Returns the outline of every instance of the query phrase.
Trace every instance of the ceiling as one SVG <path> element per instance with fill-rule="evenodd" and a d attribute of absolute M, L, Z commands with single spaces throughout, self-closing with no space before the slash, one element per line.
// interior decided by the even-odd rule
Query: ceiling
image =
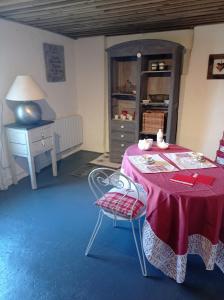
<path fill-rule="evenodd" d="M 224 0 L 63 0 L 34 0 L 30 1 L 20 0 L 4 0 L 0 2 L 0 17 L 9 20 L 11 20 L 65 35 L 74 38 L 99 35 L 104 35 L 108 36 L 134 33 L 153 32 L 171 30 L 192 28 L 197 25 L 217 23 L 224 22 Z"/>

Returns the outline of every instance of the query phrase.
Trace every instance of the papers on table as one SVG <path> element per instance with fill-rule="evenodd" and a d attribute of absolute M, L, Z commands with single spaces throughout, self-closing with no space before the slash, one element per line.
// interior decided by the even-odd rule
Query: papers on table
<path fill-rule="evenodd" d="M 151 156 L 154 163 L 147 163 L 147 161 L 143 155 L 130 156 L 128 157 L 130 161 L 140 172 L 145 173 L 154 173 L 167 172 L 171 172 L 178 171 L 178 169 L 172 165 L 158 154 L 155 154 Z"/>
<path fill-rule="evenodd" d="M 206 159 L 203 161 L 198 161 L 195 157 L 193 152 L 180 152 L 178 153 L 168 153 L 164 154 L 167 158 L 173 162 L 176 166 L 182 170 L 189 169 L 196 169 L 211 168 L 216 167 L 216 165 Z"/>

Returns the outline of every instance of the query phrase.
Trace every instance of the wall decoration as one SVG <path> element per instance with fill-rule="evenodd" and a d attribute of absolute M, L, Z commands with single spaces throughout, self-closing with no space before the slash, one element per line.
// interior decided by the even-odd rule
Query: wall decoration
<path fill-rule="evenodd" d="M 208 79 L 224 79 L 224 54 L 212 54 L 214 55 L 209 55 L 208 69 L 207 78 Z"/>
<path fill-rule="evenodd" d="M 46 77 L 48 82 L 60 82 L 65 81 L 65 69 L 64 50 L 64 46 L 45 43 L 43 45 L 44 52 L 44 56 L 46 68 Z"/>

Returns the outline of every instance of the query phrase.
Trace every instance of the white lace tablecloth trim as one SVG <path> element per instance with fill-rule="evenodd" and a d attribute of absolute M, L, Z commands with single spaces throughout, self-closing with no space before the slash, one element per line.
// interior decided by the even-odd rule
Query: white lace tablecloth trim
<path fill-rule="evenodd" d="M 201 235 L 197 234 L 192 235 L 188 237 L 188 250 L 186 254 L 182 255 L 176 255 L 169 245 L 168 245 L 158 238 L 153 231 L 149 223 L 145 221 L 143 229 L 143 246 L 145 254 L 149 262 L 154 266 L 162 271 L 166 275 L 174 279 L 179 283 L 183 283 L 185 278 L 187 261 L 187 254 L 197 254 L 201 256 L 205 264 L 207 270 L 213 270 L 216 263 L 224 274 L 224 244 L 220 240 L 218 244 L 214 245 L 205 237 Z"/>

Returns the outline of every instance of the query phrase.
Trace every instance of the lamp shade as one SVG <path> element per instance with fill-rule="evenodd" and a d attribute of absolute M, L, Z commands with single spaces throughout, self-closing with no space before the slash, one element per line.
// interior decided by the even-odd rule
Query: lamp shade
<path fill-rule="evenodd" d="M 7 100 L 18 101 L 29 101 L 40 100 L 46 98 L 46 94 L 44 92 L 33 79 L 31 76 L 27 75 L 20 75 L 16 77 L 16 78 L 8 92 L 7 96 L 6 94 L 6 98 Z"/>

